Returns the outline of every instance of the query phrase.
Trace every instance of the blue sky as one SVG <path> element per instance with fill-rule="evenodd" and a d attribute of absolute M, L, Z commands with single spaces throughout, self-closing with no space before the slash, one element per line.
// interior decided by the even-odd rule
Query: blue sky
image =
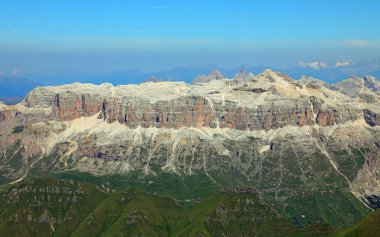
<path fill-rule="evenodd" d="M 318 60 L 331 61 L 343 59 L 362 60 L 380 56 L 380 13 L 380 0 L 287 0 L 257 1 L 253 0 L 217 1 L 162 1 L 156 0 L 122 1 L 90 0 L 3 0 L 0 4 L 0 54 L 0 67 L 14 65 L 53 69 L 113 70 L 137 67 L 146 70 L 158 70 L 183 65 L 209 63 L 232 67 L 243 64 L 268 64 L 276 66 L 289 66 L 295 64 L 300 60 Z"/>

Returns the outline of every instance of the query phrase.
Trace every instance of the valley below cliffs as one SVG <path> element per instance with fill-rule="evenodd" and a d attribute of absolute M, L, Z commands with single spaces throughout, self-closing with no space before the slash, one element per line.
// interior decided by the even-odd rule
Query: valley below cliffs
<path fill-rule="evenodd" d="M 110 84 L 97 85 L 76 83 L 62 86 L 36 88 L 19 104 L 11 106 L 0 105 L 0 186 L 17 183 L 25 179 L 44 177 L 77 180 L 95 184 L 107 181 L 112 188 L 141 188 L 180 199 L 192 199 L 203 198 L 227 188 L 233 190 L 240 187 L 251 187 L 263 202 L 300 227 L 305 227 L 321 220 L 335 227 L 349 226 L 355 223 L 373 209 L 379 207 L 380 185 L 380 108 L 379 82 L 375 79 L 352 77 L 344 83 L 329 86 L 313 78 L 293 79 L 282 73 L 267 70 L 251 78 L 220 79 L 191 85 L 180 82 L 150 82 L 137 85 L 114 86 Z"/>

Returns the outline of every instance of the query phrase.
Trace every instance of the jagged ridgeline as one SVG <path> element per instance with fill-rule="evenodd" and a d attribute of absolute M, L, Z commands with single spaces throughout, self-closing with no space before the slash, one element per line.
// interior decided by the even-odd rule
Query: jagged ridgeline
<path fill-rule="evenodd" d="M 104 84 L 99 86 L 88 84 L 75 84 L 53 87 L 41 87 L 34 90 L 19 104 L 14 106 L 0 105 L 0 159 L 1 185 L 6 185 L 37 177 L 56 178 L 81 181 L 98 185 L 107 181 L 112 189 L 136 188 L 182 200 L 203 198 L 217 193 L 221 190 L 237 190 L 246 188 L 254 190 L 261 202 L 271 207 L 285 219 L 303 228 L 322 221 L 336 228 L 353 225 L 379 205 L 380 187 L 380 129 L 379 82 L 373 77 L 352 77 L 346 81 L 335 85 L 329 85 L 312 78 L 307 78 L 297 81 L 282 73 L 266 70 L 257 76 L 242 71 L 233 79 L 226 79 L 215 71 L 210 81 L 204 76 L 193 85 L 177 82 L 150 82 L 137 85 L 115 86 Z"/>

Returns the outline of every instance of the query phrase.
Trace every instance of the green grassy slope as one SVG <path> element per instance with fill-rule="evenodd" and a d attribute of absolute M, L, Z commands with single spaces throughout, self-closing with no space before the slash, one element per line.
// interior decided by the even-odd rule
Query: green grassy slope
<path fill-rule="evenodd" d="M 300 231 L 291 221 L 282 217 L 270 206 L 266 205 L 254 194 L 221 193 L 211 196 L 200 201 L 176 201 L 170 198 L 159 196 L 136 190 L 114 191 L 105 186 L 97 188 L 93 186 L 77 182 L 69 181 L 36 180 L 32 181 L 24 181 L 0 191 L 0 236 L 82 236 L 224 236 L 327 236 L 332 230 L 331 226 L 321 223 L 317 223 Z"/>
<path fill-rule="evenodd" d="M 376 209 L 375 211 L 366 217 L 358 223 L 355 225 L 346 229 L 337 232 L 331 235 L 333 237 L 379 237 L 380 235 L 380 209 Z"/>
<path fill-rule="evenodd" d="M 27 170 L 27 179 L 40 178 L 74 180 L 95 185 L 107 183 L 111 189 L 119 190 L 132 189 L 143 189 L 150 193 L 168 196 L 175 199 L 201 199 L 216 194 L 223 188 L 238 187 L 252 187 L 261 190 L 261 197 L 266 205 L 270 205 L 286 219 L 290 219 L 298 226 L 303 228 L 319 221 L 327 223 L 335 228 L 343 228 L 355 224 L 369 213 L 369 209 L 352 194 L 348 182 L 342 175 L 352 179 L 363 164 L 365 156 L 374 155 L 376 151 L 370 149 L 366 146 L 356 148 L 340 149 L 339 143 L 334 143 L 335 139 L 330 139 L 326 146 L 330 155 L 336 162 L 342 174 L 336 171 L 331 164 L 328 157 L 318 149 L 310 150 L 301 144 L 295 150 L 292 145 L 293 137 L 285 137 L 276 141 L 272 151 L 264 156 L 258 154 L 258 142 L 252 138 L 242 141 L 227 140 L 223 145 L 229 150 L 237 152 L 229 156 L 222 156 L 214 149 L 209 149 L 205 146 L 196 150 L 196 159 L 207 156 L 206 172 L 200 169 L 194 169 L 190 175 L 183 166 L 179 166 L 178 173 L 163 172 L 160 167 L 166 161 L 158 159 L 150 165 L 151 173 L 145 174 L 139 168 L 122 175 L 108 173 L 105 169 L 103 176 L 96 176 L 70 168 L 71 162 L 75 167 L 78 157 L 67 157 L 69 166 L 65 168 L 65 163 L 58 159 L 66 149 L 59 150 L 59 147 L 67 147 L 69 144 L 63 143 L 53 149 L 52 153 L 45 157 L 36 156 L 27 158 L 27 162 L 22 155 L 25 150 L 20 141 L 9 147 L 0 157 L 0 186 L 22 178 Z M 144 151 L 137 160 L 144 160 L 150 147 L 145 145 L 140 148 Z M 162 148 L 158 153 L 163 154 L 170 152 Z M 185 163 L 186 157 L 181 156 Z M 33 167 L 29 169 L 32 163 Z"/>

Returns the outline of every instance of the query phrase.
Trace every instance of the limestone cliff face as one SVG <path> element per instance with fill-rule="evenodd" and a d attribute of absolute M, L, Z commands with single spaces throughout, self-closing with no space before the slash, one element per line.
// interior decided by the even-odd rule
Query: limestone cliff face
<path fill-rule="evenodd" d="M 102 108 L 102 98 L 95 94 L 73 94 L 68 93 L 64 94 L 56 94 L 53 101 L 52 106 L 52 110 L 54 115 L 58 120 L 63 121 L 69 121 L 78 118 L 82 116 L 91 116 L 94 114 L 99 112 Z"/>
<path fill-rule="evenodd" d="M 317 114 L 316 123 L 317 124 L 323 126 L 331 126 L 337 124 L 341 124 L 348 121 L 355 121 L 361 119 L 362 119 L 363 116 L 360 110 L 360 109 L 354 107 L 348 106 L 343 106 L 338 109 L 336 108 L 332 108 L 325 110 L 319 110 Z"/>
<path fill-rule="evenodd" d="M 196 85 L 192 86 L 178 83 L 159 83 L 167 86 L 161 94 L 154 89 L 155 84 L 147 83 L 140 86 L 140 94 L 135 94 L 131 87 L 113 87 L 109 85 L 98 86 L 88 85 L 77 85 L 62 87 L 39 88 L 28 95 L 24 102 L 26 108 L 45 108 L 51 111 L 50 117 L 55 120 L 62 121 L 69 121 L 85 116 L 91 116 L 100 112 L 100 117 L 110 123 L 117 121 L 132 128 L 141 127 L 175 128 L 188 127 L 231 128 L 241 130 L 263 130 L 274 129 L 289 126 L 300 126 L 316 124 L 322 126 L 329 126 L 357 120 L 363 118 L 362 109 L 347 98 L 327 89 L 324 93 L 317 89 L 304 88 L 288 77 L 282 74 L 266 71 L 253 80 L 238 82 L 229 80 L 213 81 L 206 85 Z M 9 112 L 2 112 L 0 119 L 9 119 Z M 174 92 L 180 87 L 182 94 Z"/>
<path fill-rule="evenodd" d="M 196 127 L 223 128 L 232 128 L 240 130 L 257 130 L 278 128 L 290 125 L 310 125 L 314 124 L 311 108 L 307 101 L 295 101 L 291 104 L 287 104 L 281 101 L 268 104 L 261 105 L 256 108 L 239 106 L 238 104 L 231 101 L 227 102 L 223 105 L 214 103 L 202 96 L 189 96 L 172 100 L 168 103 L 159 101 L 154 103 L 142 100 L 130 102 L 128 99 L 119 101 L 103 101 L 101 117 L 110 123 L 117 121 L 132 128 L 139 126 L 145 128 L 149 127 L 168 128 Z"/>
<path fill-rule="evenodd" d="M 13 114 L 11 110 L 6 110 L 4 111 L 0 111 L 0 121 L 8 121 L 12 119 L 14 117 L 12 116 Z"/>
<path fill-rule="evenodd" d="M 337 91 L 351 98 L 352 100 L 351 104 L 355 104 L 360 106 L 363 110 L 363 116 L 359 116 L 365 119 L 366 123 L 371 126 L 375 126 L 379 125 L 379 119 L 380 109 L 379 105 L 380 99 L 380 82 L 374 77 L 368 76 L 360 77 L 354 76 L 350 76 L 349 79 L 339 82 L 335 84 L 329 84 L 323 81 L 316 79 L 308 77 L 304 77 L 300 79 L 300 82 L 307 87 L 312 88 L 318 89 L 325 88 Z M 333 114 L 322 111 L 319 117 L 323 120 L 322 124 L 327 124 L 329 120 L 330 122 L 337 120 L 334 115 L 337 112 L 342 112 L 342 116 L 343 116 L 350 120 L 355 119 L 356 118 L 347 118 L 352 117 L 353 113 L 349 112 L 352 108 L 346 106 L 345 109 L 340 109 L 336 111 L 332 111 Z M 347 110 L 349 111 L 344 112 L 342 110 Z"/>

